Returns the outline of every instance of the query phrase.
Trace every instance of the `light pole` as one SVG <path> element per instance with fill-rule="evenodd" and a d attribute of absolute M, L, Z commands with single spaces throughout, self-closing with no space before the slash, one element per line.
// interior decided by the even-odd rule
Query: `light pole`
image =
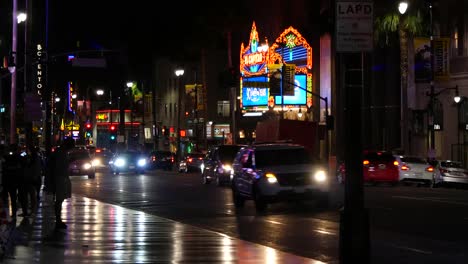
<path fill-rule="evenodd" d="M 400 81 L 401 91 L 401 104 L 400 113 L 401 117 L 400 140 L 401 148 L 405 154 L 409 154 L 409 150 L 408 129 L 408 78 L 407 70 L 408 66 L 408 57 L 407 48 L 403 49 L 400 45 L 400 57 L 402 61 L 400 63 L 400 71 L 401 77 Z M 406 33 L 404 27 L 403 28 L 405 15 L 409 4 L 405 1 L 399 3 L 398 9 L 401 16 L 399 23 L 399 34 L 401 38 L 406 37 Z M 400 38 L 400 43 L 403 41 Z M 404 45 L 407 45 L 405 41 Z"/>
<path fill-rule="evenodd" d="M 17 39 L 17 0 L 13 0 L 12 20 L 12 47 L 11 54 L 13 58 L 13 65 L 9 65 L 8 67 L 11 74 L 11 88 L 10 95 L 11 93 L 10 110 L 10 144 L 16 144 L 16 89 L 17 91 L 16 82 L 16 67 L 17 59 L 16 61 Z"/>
<path fill-rule="evenodd" d="M 438 96 L 444 92 L 450 90 L 455 90 L 455 95 L 453 98 L 454 102 L 458 105 L 460 103 L 461 99 L 459 95 L 459 93 L 458 86 L 445 88 L 437 92 L 435 92 L 434 87 L 431 83 L 431 87 L 430 92 L 426 93 L 426 95 L 430 97 L 428 106 L 429 108 L 430 119 L 431 121 L 430 126 L 431 138 L 430 136 L 431 143 L 430 141 L 431 146 L 429 154 L 429 158 L 435 158 L 435 125 L 434 118 L 435 114 L 434 109 L 435 101 L 437 97 Z"/>
<path fill-rule="evenodd" d="M 178 104 L 177 115 L 177 143 L 176 154 L 177 160 L 180 160 L 181 151 L 180 147 L 181 143 L 180 134 L 181 113 L 182 95 L 182 82 L 184 73 L 184 69 L 175 69 L 175 74 L 178 79 L 178 87 L 177 91 L 178 95 L 178 101 L 177 106 Z"/>

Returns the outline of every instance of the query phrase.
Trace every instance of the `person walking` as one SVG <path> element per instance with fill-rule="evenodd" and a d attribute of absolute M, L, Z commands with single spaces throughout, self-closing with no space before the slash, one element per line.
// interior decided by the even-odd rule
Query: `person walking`
<path fill-rule="evenodd" d="M 22 180 L 22 173 L 23 175 L 22 166 L 22 159 L 20 155 L 18 146 L 15 144 L 11 144 L 3 157 L 2 171 L 2 179 L 3 195 L 2 199 L 4 200 L 5 204 L 8 204 L 8 197 L 11 205 L 11 216 L 13 220 L 16 220 L 17 215 L 18 203 L 18 191 L 20 183 Z"/>
<path fill-rule="evenodd" d="M 42 166 L 40 158 L 36 148 L 33 146 L 28 146 L 28 156 L 27 163 L 25 169 L 24 182 L 25 186 L 25 196 L 24 200 L 29 199 L 31 211 L 31 215 L 35 215 L 37 208 L 37 203 L 38 203 L 36 190 L 38 184 L 41 184 L 42 170 Z"/>
<path fill-rule="evenodd" d="M 62 204 L 65 199 L 71 198 L 71 181 L 70 181 L 68 168 L 69 164 L 68 151 L 74 148 L 75 143 L 72 138 L 68 138 L 63 141 L 61 145 L 53 154 L 49 162 L 50 170 L 50 178 L 51 190 L 54 194 L 55 198 L 54 206 L 56 222 L 55 223 L 55 229 L 66 229 L 67 225 L 62 221 L 61 213 L 62 209 Z"/>

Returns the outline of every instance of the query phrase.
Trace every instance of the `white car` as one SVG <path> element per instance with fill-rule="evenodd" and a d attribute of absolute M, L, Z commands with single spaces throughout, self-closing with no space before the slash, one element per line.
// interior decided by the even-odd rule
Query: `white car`
<path fill-rule="evenodd" d="M 399 172 L 399 178 L 400 182 L 405 183 L 418 183 L 425 184 L 431 186 L 433 181 L 434 167 L 430 164 L 428 162 L 425 158 L 414 156 L 407 156 L 395 155 L 396 161 L 398 162 Z"/>
<path fill-rule="evenodd" d="M 257 211 L 261 211 L 265 210 L 268 204 L 277 202 L 314 200 L 318 202 L 319 206 L 328 206 L 329 184 L 331 180 L 327 172 L 326 165 L 309 160 L 307 152 L 304 147 L 299 145 L 286 143 L 275 143 L 273 144 L 259 144 L 241 148 L 234 159 L 232 172 L 233 176 L 231 185 L 234 204 L 238 209 L 244 205 L 245 200 L 253 200 Z"/>
<path fill-rule="evenodd" d="M 449 160 L 438 160 L 436 165 L 434 177 L 434 183 L 433 187 L 437 187 L 443 184 L 455 184 L 468 185 L 468 170 L 462 166 L 461 162 Z"/>

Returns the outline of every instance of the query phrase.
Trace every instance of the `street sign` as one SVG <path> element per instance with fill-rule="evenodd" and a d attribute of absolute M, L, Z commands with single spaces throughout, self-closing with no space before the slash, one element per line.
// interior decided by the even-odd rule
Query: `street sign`
<path fill-rule="evenodd" d="M 373 50 L 373 1 L 336 1 L 336 52 L 367 52 Z"/>

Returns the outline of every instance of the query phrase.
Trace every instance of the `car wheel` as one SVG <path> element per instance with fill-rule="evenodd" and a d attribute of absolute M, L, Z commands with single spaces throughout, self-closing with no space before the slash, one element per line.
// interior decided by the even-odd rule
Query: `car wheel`
<path fill-rule="evenodd" d="M 267 204 L 262 195 L 260 190 L 257 188 L 256 187 L 254 194 L 254 200 L 256 211 L 261 212 L 266 210 L 267 206 Z"/>
<path fill-rule="evenodd" d="M 244 207 L 245 201 L 244 197 L 241 196 L 233 186 L 232 191 L 232 196 L 234 204 L 236 208 L 240 208 Z"/>
<path fill-rule="evenodd" d="M 202 183 L 205 185 L 210 184 L 210 180 L 208 180 L 206 176 L 204 175 L 206 174 L 202 174 Z"/>
<path fill-rule="evenodd" d="M 330 204 L 330 200 L 328 194 L 323 194 L 318 198 L 317 202 L 317 206 L 320 208 L 328 208 Z"/>

